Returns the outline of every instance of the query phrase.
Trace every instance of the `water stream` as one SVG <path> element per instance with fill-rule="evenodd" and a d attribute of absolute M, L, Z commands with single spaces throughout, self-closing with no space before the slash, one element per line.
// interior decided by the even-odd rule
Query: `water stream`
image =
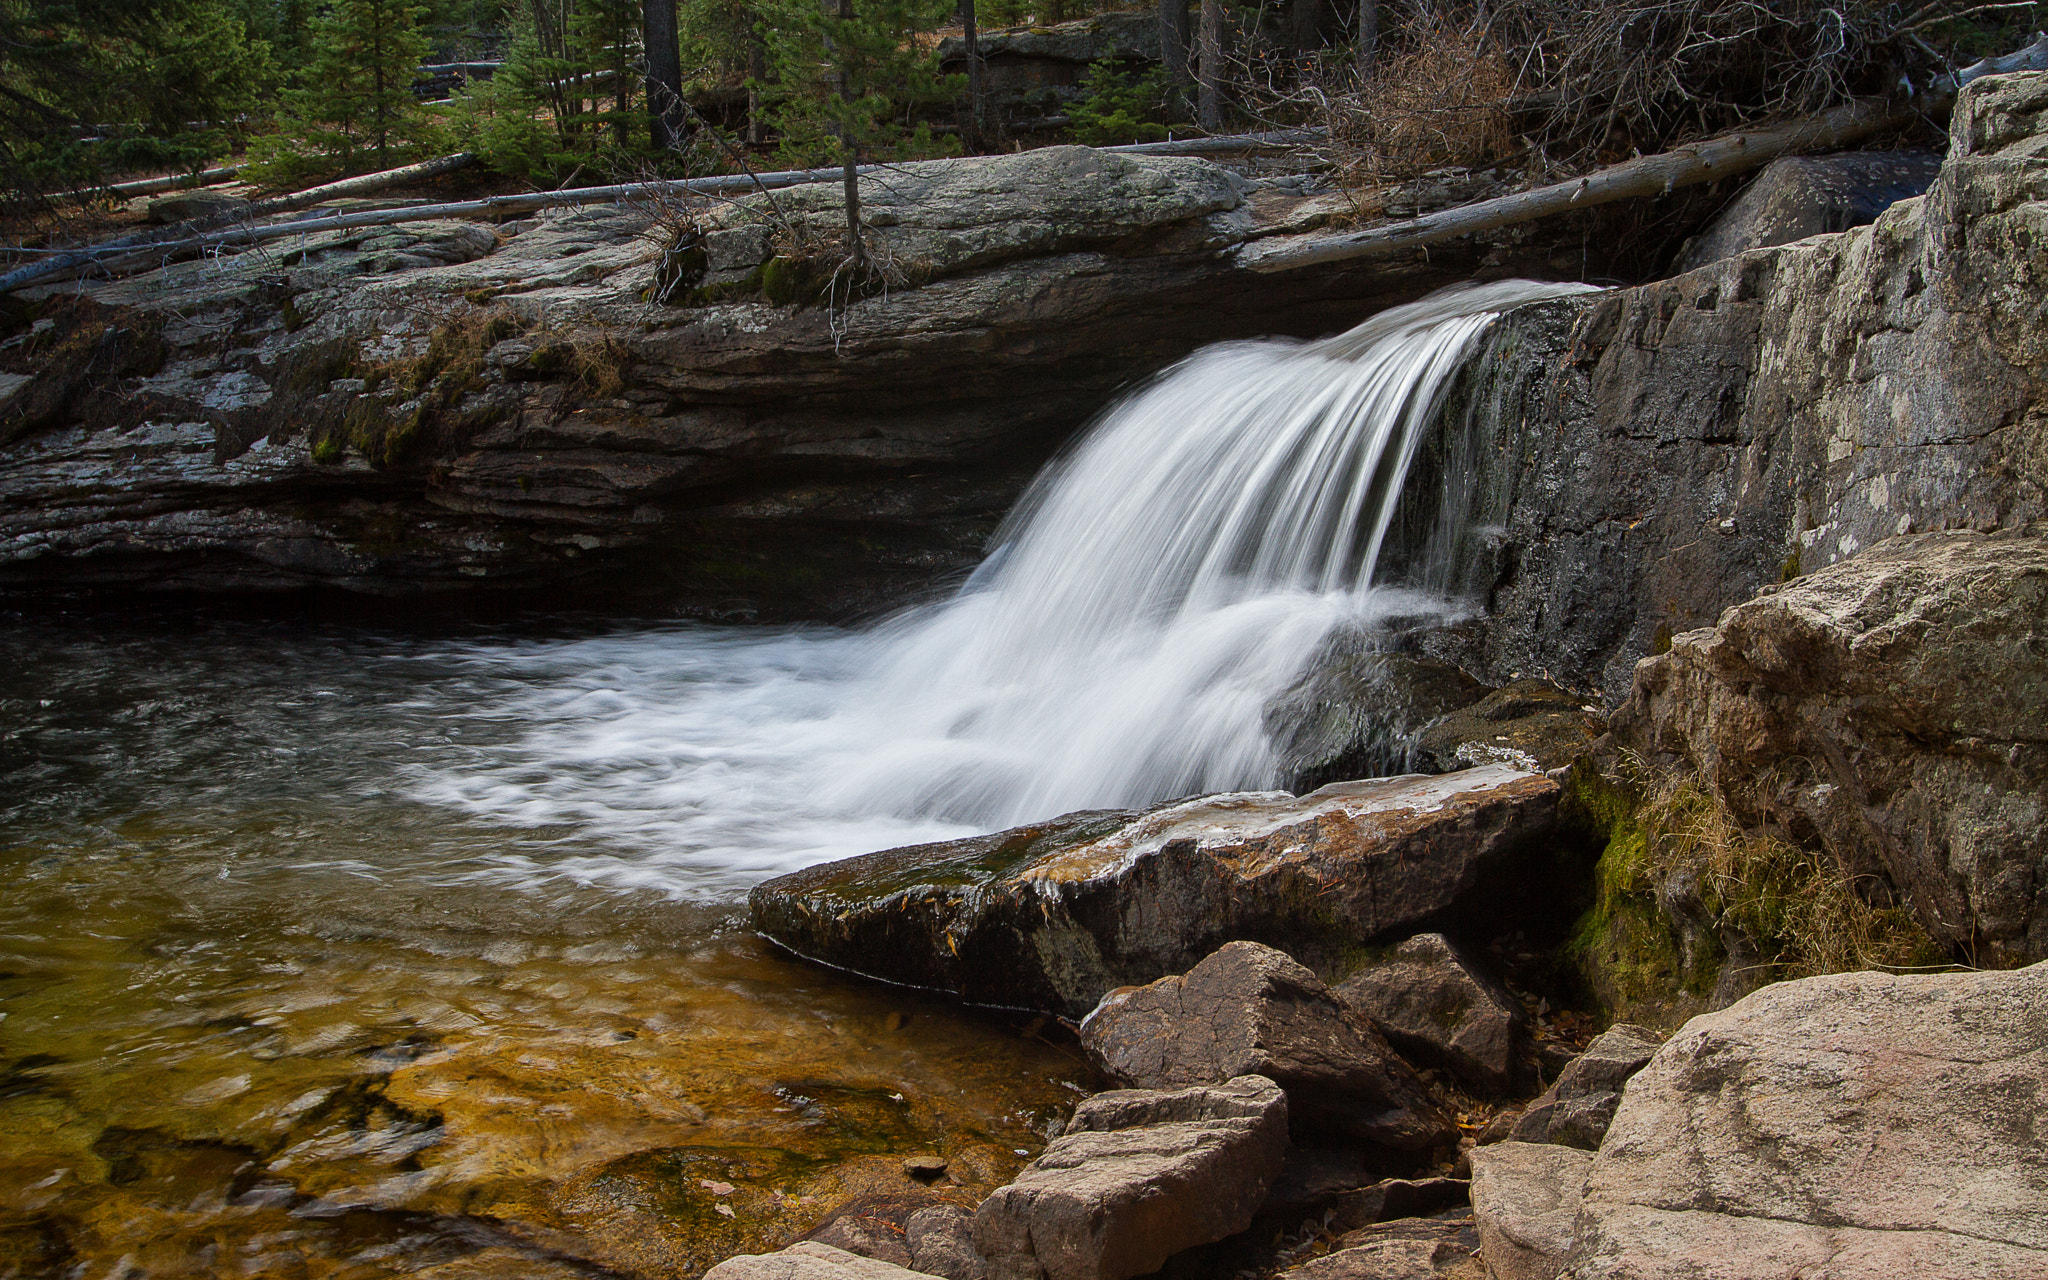
<path fill-rule="evenodd" d="M 8 620 L 0 705 L 0 1275 L 541 1276 L 682 1269 L 799 1227 L 830 1196 L 894 1186 L 905 1153 L 945 1151 L 963 1197 L 1007 1178 L 1088 1075 L 1069 1048 L 1024 1020 L 989 1018 L 794 965 L 752 940 L 735 913 L 746 885 L 819 859 L 990 829 L 1063 811 L 1273 782 L 1259 715 L 1336 627 L 1448 604 L 1373 588 L 1371 578 L 1409 459 L 1467 349 L 1497 310 L 1559 288 L 1514 283 L 1438 296 L 1321 343 L 1241 343 L 1209 349 L 1133 392 L 1033 484 L 984 567 L 957 597 L 868 630 L 586 626 L 412 634 L 145 617 L 125 624 Z"/>

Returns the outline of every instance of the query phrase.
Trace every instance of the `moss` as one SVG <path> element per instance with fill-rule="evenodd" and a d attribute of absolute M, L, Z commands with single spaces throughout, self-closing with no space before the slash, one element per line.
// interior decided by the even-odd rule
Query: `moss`
<path fill-rule="evenodd" d="M 311 457 L 314 462 L 321 465 L 333 465 L 340 462 L 344 453 L 344 447 L 340 440 L 331 437 L 321 439 L 312 446 Z"/>
<path fill-rule="evenodd" d="M 803 305 L 817 301 L 819 286 L 807 262 L 778 255 L 771 258 L 758 269 L 761 292 L 768 301 L 777 305 Z"/>
<path fill-rule="evenodd" d="M 1665 654 L 1671 651 L 1673 644 L 1674 633 L 1669 621 L 1659 624 L 1653 635 L 1651 649 L 1653 654 Z"/>
<path fill-rule="evenodd" d="M 1788 583 L 1799 577 L 1802 571 L 1800 549 L 1795 545 L 1790 551 L 1780 567 L 1778 581 L 1782 583 Z"/>
<path fill-rule="evenodd" d="M 294 299 L 288 298 L 284 301 L 281 312 L 282 320 L 286 332 L 291 333 L 298 331 L 306 322 L 305 318 L 296 306 Z"/>

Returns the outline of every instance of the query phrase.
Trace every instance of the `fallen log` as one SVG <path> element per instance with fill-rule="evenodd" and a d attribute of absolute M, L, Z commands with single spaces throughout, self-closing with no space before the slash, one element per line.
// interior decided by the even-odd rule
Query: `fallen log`
<path fill-rule="evenodd" d="M 397 185 L 438 176 L 473 163 L 472 153 L 458 153 L 423 162 L 342 180 L 260 201 L 225 213 L 183 223 L 159 232 L 138 233 L 24 266 L 0 276 L 0 293 L 87 271 L 116 259 L 130 260 L 159 251 L 168 252 L 208 240 L 194 233 L 265 217 L 298 211 L 327 201 L 373 193 Z"/>
<path fill-rule="evenodd" d="M 195 174 L 190 173 L 116 183 L 55 193 L 48 198 L 54 202 L 78 202 L 110 197 L 124 198 L 216 185 L 232 181 L 241 172 L 237 165 L 208 169 Z"/>
<path fill-rule="evenodd" d="M 1677 150 L 1618 164 L 1579 178 L 1360 231 L 1253 243 L 1235 251 L 1236 263 L 1251 270 L 1268 273 L 1399 251 L 1625 199 L 1666 195 L 1676 188 L 1707 182 L 1753 169 L 1790 152 L 1836 149 L 1909 124 L 1926 109 L 1902 102 L 1864 99 L 1793 124 L 1729 135 Z"/>

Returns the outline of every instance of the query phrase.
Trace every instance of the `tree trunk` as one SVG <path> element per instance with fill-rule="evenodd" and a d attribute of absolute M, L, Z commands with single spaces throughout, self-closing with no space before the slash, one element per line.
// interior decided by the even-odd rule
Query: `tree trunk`
<path fill-rule="evenodd" d="M 748 61 L 748 127 L 747 140 L 749 144 L 758 146 L 766 142 L 766 128 L 761 100 L 760 84 L 766 82 L 768 74 L 765 43 L 759 31 L 758 22 L 750 21 L 747 35 Z"/>
<path fill-rule="evenodd" d="M 1375 74 L 1379 36 L 1379 0 L 1359 0 L 1358 18 L 1359 22 L 1357 50 L 1357 63 L 1359 82 L 1363 84 L 1370 82 Z"/>
<path fill-rule="evenodd" d="M 967 64 L 969 108 L 965 131 L 970 147 L 978 147 L 985 122 L 984 83 L 983 68 L 978 49 L 977 18 L 975 0 L 958 0 L 958 13 L 963 29 L 963 42 Z"/>
<path fill-rule="evenodd" d="M 840 127 L 844 198 L 849 237 L 849 255 L 855 270 L 859 271 L 865 264 L 858 185 L 858 147 L 850 125 Z M 851 103 L 855 97 L 851 73 L 844 57 L 835 52 L 837 89 L 842 102 Z M 852 0 L 837 0 L 837 16 L 842 23 L 849 23 L 855 18 Z"/>
<path fill-rule="evenodd" d="M 645 0 L 643 12 L 643 35 L 647 69 L 645 84 L 650 123 L 650 140 L 654 150 L 660 152 L 677 149 L 685 139 L 681 110 L 682 76 L 679 50 L 676 0 Z"/>
<path fill-rule="evenodd" d="M 1222 116 L 1221 89 L 1223 81 L 1223 33 L 1224 17 L 1222 0 L 1202 0 L 1201 12 L 1198 122 L 1204 129 L 1213 131 L 1220 128 Z"/>
<path fill-rule="evenodd" d="M 1313 53 L 1321 44 L 1321 32 L 1324 9 L 1323 0 L 1294 0 L 1289 16 L 1289 34 L 1292 51 L 1297 58 Z"/>
<path fill-rule="evenodd" d="M 1189 99 L 1193 78 L 1190 64 L 1191 30 L 1189 0 L 1159 0 L 1158 9 L 1162 54 L 1166 67 L 1176 109 L 1185 109 Z"/>

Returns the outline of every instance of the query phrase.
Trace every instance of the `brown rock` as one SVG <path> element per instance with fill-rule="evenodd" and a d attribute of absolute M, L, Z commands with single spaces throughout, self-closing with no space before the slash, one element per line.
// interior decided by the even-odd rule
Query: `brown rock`
<path fill-rule="evenodd" d="M 1500 762 L 1536 771 L 1565 767 L 1583 754 L 1604 729 L 1602 718 L 1584 699 L 1546 681 L 1523 678 L 1491 692 L 1474 703 L 1431 722 L 1417 735 L 1413 755 L 1416 769 L 1441 772 Z"/>
<path fill-rule="evenodd" d="M 1496 1280 L 1554 1280 L 1562 1271 L 1572 1250 L 1574 1223 L 1592 1155 L 1575 1149 L 1553 1145 L 1507 1142 L 1475 1148 L 1471 1153 L 1473 1210 L 1486 1262 Z"/>
<path fill-rule="evenodd" d="M 1628 1079 L 1647 1065 L 1663 1041 L 1652 1029 L 1618 1023 L 1593 1040 L 1585 1053 L 1571 1062 L 1547 1091 L 1532 1102 L 1514 1122 L 1508 1134 L 1514 1141 L 1530 1143 L 1555 1143 L 1593 1151 L 1599 1147 L 1620 1101 L 1622 1088 Z"/>
<path fill-rule="evenodd" d="M 1470 1214 L 1443 1217 L 1411 1217 L 1385 1222 L 1345 1234 L 1337 1249 L 1323 1257 L 1282 1273 L 1284 1280 L 1487 1280 L 1483 1265 L 1475 1259 L 1481 1243 Z"/>
<path fill-rule="evenodd" d="M 954 1204 L 939 1204 L 919 1210 L 908 1218 L 905 1232 L 913 1270 L 949 1280 L 986 1280 L 988 1266 L 974 1246 L 972 1230 L 973 1215 L 970 1210 Z"/>
<path fill-rule="evenodd" d="M 974 1214 L 974 1241 L 995 1280 L 1118 1280 L 1155 1271 L 1172 1253 L 1225 1238 L 1248 1226 L 1281 1164 L 1287 1142 L 1287 1100 L 1279 1085 L 1252 1075 L 1218 1085 L 1169 1092 L 1117 1091 L 1083 1101 L 1065 1132 L 1011 1184 L 994 1192 Z"/>
<path fill-rule="evenodd" d="M 1292 1126 L 1298 1136 L 1338 1134 L 1403 1150 L 1421 1150 L 1452 1139 L 1456 1132 L 1421 1082 L 1366 1019 L 1356 1015 L 1310 971 L 1277 950 L 1250 941 L 1228 943 L 1185 974 L 1111 992 L 1082 1025 L 1081 1040 L 1092 1060 L 1112 1080 L 1131 1087 L 1158 1089 L 1217 1082 L 1243 1075 L 1265 1075 L 1287 1090 Z"/>
<path fill-rule="evenodd" d="M 1774 825 L 1851 874 L 1904 898 L 1930 935 L 1987 965 L 2048 957 L 2048 849 L 2039 836 L 2048 801 L 2048 751 L 2040 727 L 2048 689 L 2048 527 L 2028 536 L 1955 532 L 1895 537 L 1725 612 L 1715 627 L 1674 637 L 1669 652 L 1641 663 L 1629 702 L 1613 717 L 1616 743 L 1697 776 L 1743 826 Z"/>
<path fill-rule="evenodd" d="M 896 1264 L 862 1256 L 815 1241 L 806 1240 L 771 1254 L 739 1256 L 720 1263 L 705 1273 L 704 1280 L 915 1280 L 918 1274 Z"/>
<path fill-rule="evenodd" d="M 1682 1275 L 1712 1280 L 1782 1280 L 1821 1275 L 1851 1280 L 2032 1278 L 2048 1274 L 2048 1166 L 2041 1139 L 2041 1117 L 2048 1112 L 2048 964 L 2020 970 L 1915 976 L 1854 973 L 1775 984 L 1724 1010 L 1690 1020 L 1631 1081 L 1601 1149 L 1590 1161 L 1571 1259 L 1573 1280 Z M 1486 1152 L 1563 1150 L 1504 1144 Z"/>
<path fill-rule="evenodd" d="M 749 896 L 755 927 L 791 950 L 868 976 L 951 992 L 971 1001 L 1086 1015 L 1109 990 L 1186 971 L 1223 943 L 1244 938 L 1264 942 L 1313 965 L 1334 961 L 1359 943 L 1476 906 L 1553 832 L 1558 784 L 1542 776 L 1492 765 L 1448 775 L 1333 784 L 1302 798 L 1273 792 L 1224 794 L 1170 803 L 1144 813 L 1084 813 L 974 839 L 894 850 L 822 865 L 765 882 Z"/>
<path fill-rule="evenodd" d="M 1372 1020 L 1401 1053 L 1417 1062 L 1444 1067 L 1472 1088 L 1504 1095 L 1514 1086 L 1524 1035 L 1524 1017 L 1518 1003 L 1482 964 L 1443 935 L 1430 932 L 1404 941 L 1386 958 L 1350 976 L 1335 989 L 1339 998 Z"/>

